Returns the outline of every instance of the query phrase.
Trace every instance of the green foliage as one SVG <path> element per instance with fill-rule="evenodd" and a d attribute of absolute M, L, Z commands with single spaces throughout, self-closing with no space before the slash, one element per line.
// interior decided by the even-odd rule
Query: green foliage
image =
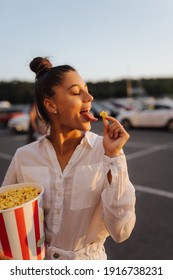
<path fill-rule="evenodd" d="M 147 94 L 147 95 L 155 97 L 160 97 L 166 95 L 173 95 L 173 78 L 158 78 L 154 79 L 149 79 L 131 80 L 132 88 L 143 88 Z M 115 98 L 126 97 L 127 95 L 127 82 L 124 78 L 124 80 L 122 80 L 111 82 L 106 82 L 106 81 L 95 83 L 89 82 L 88 85 L 90 91 L 93 95 L 95 98 L 102 99 L 111 97 Z"/>
<path fill-rule="evenodd" d="M 22 103 L 24 104 L 32 102 L 33 98 L 33 90 L 34 84 L 29 82 L 19 81 L 14 81 L 8 82 L 0 81 L 0 101 L 5 100 L 9 101 L 13 104 L 18 104 Z M 127 82 L 124 78 L 124 80 L 112 81 L 114 82 L 106 81 L 98 82 L 92 83 L 94 82 L 87 82 L 89 90 L 94 97 L 98 99 L 114 98 L 127 97 Z M 173 78 L 158 78 L 153 79 L 149 79 L 131 80 L 132 87 L 140 87 L 144 88 L 146 92 L 149 96 L 158 97 L 165 95 L 173 95 Z"/>
<path fill-rule="evenodd" d="M 141 81 L 148 94 L 153 96 L 155 97 L 159 97 L 165 95 L 172 95 L 173 93 L 173 78 L 160 78 L 158 79 L 144 79 Z"/>
<path fill-rule="evenodd" d="M 9 82 L 2 82 L 4 81 L 0 82 L 0 99 L 1 101 L 6 100 L 10 102 L 12 104 L 24 104 L 31 103 L 33 99 L 33 84 L 28 82 L 15 81 Z"/>

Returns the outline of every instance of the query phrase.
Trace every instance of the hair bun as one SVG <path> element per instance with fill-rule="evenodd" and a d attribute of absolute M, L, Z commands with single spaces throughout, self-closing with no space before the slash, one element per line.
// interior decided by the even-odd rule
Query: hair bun
<path fill-rule="evenodd" d="M 39 75 L 45 73 L 46 70 L 52 67 L 52 65 L 50 61 L 46 58 L 41 57 L 37 57 L 33 59 L 30 64 L 30 69 L 34 72 L 35 72 L 37 79 Z"/>

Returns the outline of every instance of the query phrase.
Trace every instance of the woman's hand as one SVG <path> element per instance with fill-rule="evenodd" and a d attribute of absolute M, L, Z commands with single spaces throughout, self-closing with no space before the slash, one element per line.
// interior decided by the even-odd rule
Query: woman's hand
<path fill-rule="evenodd" d="M 11 258 L 6 256 L 1 252 L 0 253 L 0 260 L 13 260 Z"/>
<path fill-rule="evenodd" d="M 119 155 L 121 150 L 125 144 L 128 140 L 130 136 L 119 122 L 119 121 L 114 118 L 110 116 L 106 116 L 106 118 L 103 118 L 104 129 L 103 134 L 103 145 L 105 150 L 105 154 L 110 157 L 115 157 Z"/>

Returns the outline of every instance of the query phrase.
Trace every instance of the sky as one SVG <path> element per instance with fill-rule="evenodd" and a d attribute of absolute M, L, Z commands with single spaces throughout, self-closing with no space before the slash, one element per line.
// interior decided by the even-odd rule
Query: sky
<path fill-rule="evenodd" d="M 127 78 L 139 79 L 146 78 L 173 77 L 173 0 L 48 0 L 0 0 L 0 81 L 9 81 L 13 80 L 30 81 L 34 81 L 35 75 L 29 68 L 29 64 L 32 59 L 37 56 L 49 57 L 53 65 L 69 64 L 76 68 L 85 81 L 97 82 L 100 81 L 112 81 Z"/>

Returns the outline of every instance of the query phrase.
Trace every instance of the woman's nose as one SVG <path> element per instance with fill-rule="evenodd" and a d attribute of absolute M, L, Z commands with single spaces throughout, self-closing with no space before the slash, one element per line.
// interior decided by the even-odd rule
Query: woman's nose
<path fill-rule="evenodd" d="M 85 92 L 84 97 L 84 102 L 92 102 L 94 98 L 89 92 Z"/>

